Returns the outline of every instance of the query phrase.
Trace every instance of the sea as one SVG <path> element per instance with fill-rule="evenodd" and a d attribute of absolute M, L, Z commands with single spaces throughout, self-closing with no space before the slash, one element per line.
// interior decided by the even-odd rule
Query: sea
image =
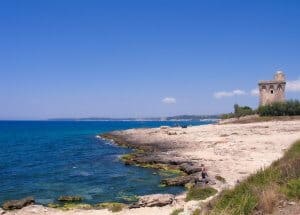
<path fill-rule="evenodd" d="M 108 141 L 95 137 L 99 134 L 116 130 L 121 130 L 135 128 L 150 128 L 164 126 L 189 125 L 201 125 L 213 123 L 213 121 L 208 120 L 204 121 L 0 121 L 0 204 L 8 200 L 23 198 L 29 196 L 33 196 L 38 204 L 55 203 L 60 196 L 74 195 L 83 197 L 85 203 L 118 202 L 128 203 L 134 200 L 136 196 L 159 193 L 168 193 L 177 194 L 183 191 L 183 187 L 165 187 L 159 184 L 162 178 L 171 177 L 170 173 L 146 168 L 124 165 L 119 159 L 123 154 L 130 153 L 131 149 L 119 147 Z"/>

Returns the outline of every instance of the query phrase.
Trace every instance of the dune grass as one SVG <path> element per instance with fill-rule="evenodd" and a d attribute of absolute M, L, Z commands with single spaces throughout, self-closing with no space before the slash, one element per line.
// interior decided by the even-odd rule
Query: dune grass
<path fill-rule="evenodd" d="M 209 213 L 210 214 L 230 214 L 234 215 L 243 214 L 251 214 L 255 211 L 260 211 L 264 213 L 271 213 L 278 200 L 283 198 L 300 200 L 300 140 L 295 143 L 292 146 L 285 154 L 282 158 L 274 162 L 270 167 L 261 170 L 251 176 L 231 190 L 224 190 L 212 204 L 213 206 Z"/>

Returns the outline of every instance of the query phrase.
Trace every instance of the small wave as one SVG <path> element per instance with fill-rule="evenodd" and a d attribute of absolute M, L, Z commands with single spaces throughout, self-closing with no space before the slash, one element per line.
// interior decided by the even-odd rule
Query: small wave
<path fill-rule="evenodd" d="M 77 171 L 73 174 L 71 175 L 76 176 L 80 176 L 87 177 L 93 175 L 92 173 L 85 171 Z"/>
<path fill-rule="evenodd" d="M 114 140 L 107 139 L 103 138 L 99 135 L 94 136 L 98 139 L 102 140 L 104 144 L 112 146 L 116 146 L 116 144 Z"/>

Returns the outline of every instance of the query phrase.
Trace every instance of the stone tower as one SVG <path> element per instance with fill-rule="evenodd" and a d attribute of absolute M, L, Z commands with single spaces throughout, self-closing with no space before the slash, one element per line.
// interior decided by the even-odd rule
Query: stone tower
<path fill-rule="evenodd" d="M 260 105 L 261 106 L 270 104 L 274 102 L 284 102 L 285 100 L 285 87 L 286 83 L 285 80 L 285 76 L 283 72 L 282 71 L 278 71 L 275 75 L 274 80 L 266 81 L 260 81 L 258 85 L 259 85 L 259 89 Z"/>

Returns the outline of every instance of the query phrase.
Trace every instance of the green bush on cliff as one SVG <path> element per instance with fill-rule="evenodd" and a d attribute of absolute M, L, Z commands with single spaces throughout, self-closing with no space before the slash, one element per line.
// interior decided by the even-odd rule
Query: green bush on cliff
<path fill-rule="evenodd" d="M 271 166 L 264 170 L 260 170 L 255 174 L 249 177 L 244 181 L 237 185 L 234 189 L 228 190 L 224 190 L 212 204 L 213 204 L 210 214 L 230 214 L 234 215 L 245 214 L 252 214 L 256 209 L 264 213 L 271 213 L 276 202 L 283 196 L 286 198 L 300 199 L 300 141 L 298 141 L 288 150 L 282 158 L 274 162 Z"/>
<path fill-rule="evenodd" d="M 282 189 L 284 193 L 285 193 L 288 198 L 293 199 L 300 200 L 300 179 L 293 179 L 289 180 L 285 187 Z"/>

